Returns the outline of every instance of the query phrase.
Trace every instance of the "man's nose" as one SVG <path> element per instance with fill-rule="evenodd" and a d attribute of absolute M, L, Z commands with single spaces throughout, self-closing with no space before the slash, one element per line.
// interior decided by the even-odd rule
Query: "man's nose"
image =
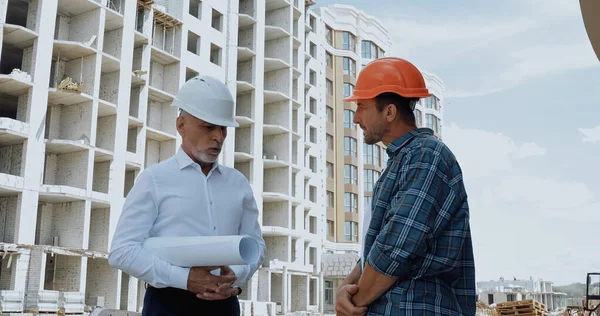
<path fill-rule="evenodd" d="M 353 117 L 353 123 L 355 124 L 359 124 L 360 122 L 360 114 L 356 113 L 355 113 Z"/>
<path fill-rule="evenodd" d="M 219 142 L 219 143 L 223 142 L 226 134 L 226 128 L 218 127 L 214 129 L 213 134 L 213 139 Z"/>

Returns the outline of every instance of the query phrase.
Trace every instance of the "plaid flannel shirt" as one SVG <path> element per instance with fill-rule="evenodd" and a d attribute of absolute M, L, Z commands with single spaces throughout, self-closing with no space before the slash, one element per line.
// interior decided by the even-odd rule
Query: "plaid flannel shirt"
<path fill-rule="evenodd" d="M 391 288 L 369 305 L 367 315 L 475 315 L 476 305 L 475 273 L 474 260 L 470 230 L 468 201 L 460 167 L 451 151 L 441 141 L 434 137 L 432 129 L 420 128 L 408 133 L 389 144 L 387 151 L 389 158 L 387 166 L 375 185 L 372 202 L 372 218 L 366 234 L 363 257 L 365 261 L 378 272 L 388 276 L 395 276 L 399 279 Z"/>

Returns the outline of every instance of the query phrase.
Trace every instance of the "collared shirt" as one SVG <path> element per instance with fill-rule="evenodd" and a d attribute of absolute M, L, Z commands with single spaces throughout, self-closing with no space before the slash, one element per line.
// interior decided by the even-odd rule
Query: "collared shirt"
<path fill-rule="evenodd" d="M 147 237 L 170 236 L 208 236 L 231 235 L 248 235 L 258 240 L 260 252 L 259 260 L 249 265 L 235 265 L 231 266 L 238 279 L 233 286 L 241 286 L 254 274 L 264 259 L 265 245 L 258 220 L 258 210 L 252 189 L 246 178 L 238 170 L 215 163 L 207 176 L 203 173 L 200 166 L 196 163 L 180 148 L 174 156 L 162 162 L 149 166 L 137 178 L 126 199 L 113 239 L 109 259 L 111 265 L 155 287 L 173 287 L 186 290 L 189 268 L 175 266 L 159 258 L 141 245 Z"/>
<path fill-rule="evenodd" d="M 398 281 L 387 291 L 370 305 L 367 315 L 475 315 L 476 306 L 475 271 L 469 220 L 469 208 L 461 170 L 452 152 L 439 140 L 432 135 L 433 131 L 426 128 L 419 128 L 408 133 L 392 142 L 387 148 L 388 164 L 374 188 L 371 211 L 372 216 L 366 236 L 363 255 L 367 263 L 377 271 L 385 275 L 398 277 Z"/>

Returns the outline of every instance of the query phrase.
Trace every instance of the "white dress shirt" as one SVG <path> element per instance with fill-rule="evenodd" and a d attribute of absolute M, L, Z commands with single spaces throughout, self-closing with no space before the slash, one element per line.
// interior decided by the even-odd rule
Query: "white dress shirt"
<path fill-rule="evenodd" d="M 141 246 L 147 237 L 170 236 L 248 235 L 258 240 L 260 252 L 259 260 L 249 265 L 235 265 L 231 267 L 238 279 L 233 286 L 242 286 L 254 274 L 264 259 L 265 245 L 258 220 L 258 211 L 251 187 L 246 178 L 238 170 L 215 163 L 207 176 L 203 173 L 200 166 L 191 159 L 180 147 L 176 155 L 160 163 L 151 165 L 138 176 L 126 199 L 113 239 L 109 256 L 109 264 L 157 288 L 172 287 L 186 290 L 189 268 L 172 265 L 156 256 L 150 251 Z"/>

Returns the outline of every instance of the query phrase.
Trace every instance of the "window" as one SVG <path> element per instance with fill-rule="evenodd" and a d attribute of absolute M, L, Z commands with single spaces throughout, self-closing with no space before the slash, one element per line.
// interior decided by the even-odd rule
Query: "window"
<path fill-rule="evenodd" d="M 440 128 L 440 124 L 439 120 L 435 115 L 431 114 L 427 114 L 425 115 L 426 123 L 425 127 L 432 129 L 434 132 L 439 134 Z"/>
<path fill-rule="evenodd" d="M 333 295 L 334 297 L 333 281 L 327 280 L 325 280 L 324 283 L 324 298 L 325 304 L 329 305 L 333 305 L 334 304 L 334 300 Z"/>
<path fill-rule="evenodd" d="M 351 110 L 344 110 L 344 128 L 355 129 L 356 129 L 356 124 L 354 123 L 353 122 L 355 112 Z"/>
<path fill-rule="evenodd" d="M 315 98 L 310 97 L 309 106 L 309 112 L 313 114 L 316 114 L 317 110 L 317 102 Z"/>
<path fill-rule="evenodd" d="M 331 27 L 327 26 L 326 27 L 326 35 L 325 33 L 326 40 L 329 45 L 333 46 L 333 31 Z"/>
<path fill-rule="evenodd" d="M 357 167 L 353 165 L 349 165 L 347 163 L 344 167 L 344 175 L 345 183 L 348 184 L 357 184 Z"/>
<path fill-rule="evenodd" d="M 343 49 L 348 50 L 355 52 L 356 50 L 356 45 L 355 41 L 356 39 L 354 35 L 349 32 L 345 31 L 343 33 Z"/>
<path fill-rule="evenodd" d="M 344 137 L 344 154 L 347 156 L 352 156 L 356 157 L 357 155 L 357 141 L 354 137 Z"/>
<path fill-rule="evenodd" d="M 387 154 L 388 153 L 386 153 L 382 155 L 382 163 L 384 169 L 387 165 L 387 163 L 389 158 Z"/>
<path fill-rule="evenodd" d="M 334 222 L 330 220 L 327 220 L 327 236 L 333 236 L 334 234 Z"/>
<path fill-rule="evenodd" d="M 421 127 L 422 125 L 422 112 L 420 110 L 416 109 L 415 108 L 414 115 L 415 113 L 415 118 L 417 127 Z"/>
<path fill-rule="evenodd" d="M 311 42 L 310 43 L 310 54 L 313 58 L 317 58 L 317 48 L 316 44 L 315 44 Z"/>
<path fill-rule="evenodd" d="M 334 122 L 333 109 L 331 107 L 327 106 L 326 109 L 327 121 L 332 123 Z"/>
<path fill-rule="evenodd" d="M 326 55 L 326 64 L 328 68 L 333 68 L 333 57 L 331 53 L 327 52 Z"/>
<path fill-rule="evenodd" d="M 315 19 L 315 17 L 311 15 L 309 19 L 309 24 L 311 28 L 313 31 L 313 32 L 317 33 L 316 17 Z"/>
<path fill-rule="evenodd" d="M 327 172 L 327 177 L 332 178 L 334 178 L 334 165 L 332 163 L 328 162 L 327 162 L 326 166 Z"/>
<path fill-rule="evenodd" d="M 188 30 L 187 49 L 188 51 L 196 55 L 199 55 L 200 49 L 200 36 Z"/>
<path fill-rule="evenodd" d="M 326 137 L 326 141 L 327 149 L 329 150 L 333 150 L 334 147 L 333 136 L 329 134 L 327 134 Z"/>
<path fill-rule="evenodd" d="M 326 80 L 326 87 L 328 95 L 329 95 L 333 96 L 334 92 L 333 86 L 333 82 L 331 80 L 327 79 Z"/>
<path fill-rule="evenodd" d="M 357 213 L 357 203 L 358 205 L 357 195 L 353 193 L 346 192 L 344 197 L 345 203 L 344 201 L 345 207 L 345 212 L 348 212 Z"/>
<path fill-rule="evenodd" d="M 364 187 L 365 185 L 364 191 L 367 192 L 372 192 L 374 188 L 374 185 L 378 179 L 380 175 L 379 172 L 372 170 L 364 170 L 364 178 L 365 176 L 364 183 Z"/>
<path fill-rule="evenodd" d="M 347 75 L 356 76 L 356 62 L 352 59 L 344 56 L 343 61 L 344 74 Z"/>
<path fill-rule="evenodd" d="M 309 83 L 314 86 L 316 86 L 316 73 L 315 71 L 311 69 L 309 72 Z"/>
<path fill-rule="evenodd" d="M 348 241 L 356 241 L 358 240 L 357 235 L 358 237 L 358 224 L 355 222 L 350 221 L 346 221 L 345 224 L 345 240 Z"/>
<path fill-rule="evenodd" d="M 222 32 L 223 28 L 223 14 L 213 8 L 212 11 L 212 20 L 211 24 L 214 29 L 219 31 Z"/>
<path fill-rule="evenodd" d="M 348 97 L 352 95 L 354 88 L 354 86 L 352 84 L 348 83 L 344 83 L 344 97 Z"/>
<path fill-rule="evenodd" d="M 220 47 L 214 44 L 211 44 L 210 62 L 211 62 L 216 65 L 221 66 L 221 51 L 222 51 Z"/>
<path fill-rule="evenodd" d="M 429 97 L 424 99 L 424 107 L 430 109 L 434 109 L 439 111 L 439 99 L 433 95 Z"/>
<path fill-rule="evenodd" d="M 363 144 L 363 155 L 364 163 L 366 164 L 370 164 L 378 166 L 380 166 L 379 156 L 379 152 L 380 150 L 379 146 L 372 144 Z"/>
<path fill-rule="evenodd" d="M 327 191 L 327 206 L 330 207 L 334 207 L 335 203 L 334 202 L 334 196 L 333 192 L 329 191 Z"/>
<path fill-rule="evenodd" d="M 198 0 L 190 0 L 189 5 L 189 14 L 193 16 L 198 19 L 200 19 L 202 14 L 202 2 Z"/>
<path fill-rule="evenodd" d="M 361 46 L 361 57 L 367 59 L 376 59 L 379 57 L 378 50 L 378 46 L 374 43 L 370 41 L 362 41 Z"/>
<path fill-rule="evenodd" d="M 364 199 L 364 210 L 368 210 L 371 209 L 372 197 L 370 196 L 365 196 Z"/>

